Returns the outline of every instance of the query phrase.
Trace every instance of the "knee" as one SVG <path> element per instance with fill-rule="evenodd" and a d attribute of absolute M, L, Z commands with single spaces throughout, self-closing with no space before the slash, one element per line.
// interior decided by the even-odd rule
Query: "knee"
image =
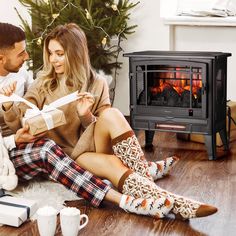
<path fill-rule="evenodd" d="M 123 118 L 123 114 L 116 108 L 110 107 L 112 108 L 108 108 L 103 111 L 102 112 L 99 117 L 101 119 L 107 121 L 107 122 L 116 120 L 117 119 Z"/>

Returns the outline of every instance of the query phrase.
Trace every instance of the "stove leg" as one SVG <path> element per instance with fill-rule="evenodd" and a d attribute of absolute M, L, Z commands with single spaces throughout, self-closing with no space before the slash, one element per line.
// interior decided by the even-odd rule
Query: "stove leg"
<path fill-rule="evenodd" d="M 213 160 L 217 159 L 216 146 L 216 134 L 211 134 L 213 135 L 204 135 L 205 139 L 205 144 L 207 151 L 208 154 L 209 160 Z"/>
<path fill-rule="evenodd" d="M 153 148 L 153 144 L 151 143 L 153 143 L 153 139 L 154 137 L 155 131 L 151 130 L 145 130 L 145 149 L 151 149 Z"/>
<path fill-rule="evenodd" d="M 136 137 L 138 137 L 139 133 L 139 130 L 135 130 L 133 129 L 134 132 Z"/>
<path fill-rule="evenodd" d="M 219 133 L 221 138 L 221 139 L 224 146 L 224 150 L 226 151 L 229 150 L 229 141 L 227 136 L 227 132 L 226 129 L 222 129 L 222 131 L 221 129 Z"/>

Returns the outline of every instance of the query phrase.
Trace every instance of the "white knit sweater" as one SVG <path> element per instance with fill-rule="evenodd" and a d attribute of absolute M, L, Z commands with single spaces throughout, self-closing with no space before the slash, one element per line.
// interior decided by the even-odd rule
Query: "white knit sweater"
<path fill-rule="evenodd" d="M 14 135 L 2 138 L 1 132 L 0 133 L 0 188 L 3 188 L 7 190 L 12 190 L 17 186 L 18 180 L 18 179 L 15 173 L 15 169 L 13 164 L 12 163 L 9 158 L 8 151 L 12 150 L 15 146 Z M 26 68 L 21 68 L 19 72 L 15 73 L 10 73 L 6 76 L 0 76 L 0 87 L 2 87 L 6 86 L 15 81 L 17 81 L 17 86 L 15 92 L 18 96 L 23 96 L 26 91 L 33 82 L 34 81 L 32 77 L 25 69 Z M 4 124 L 0 124 L 1 125 L 6 125 Z M 1 127 L 0 126 L 0 131 L 1 131 Z M 0 117 L 1 119 L 1 115 L 0 113 Z M 0 111 L 1 113 L 1 108 Z"/>
<path fill-rule="evenodd" d="M 18 183 L 18 179 L 14 166 L 9 157 L 8 151 L 9 151 L 15 147 L 14 135 L 13 135 L 6 137 L 3 138 L 0 132 L 0 188 L 2 188 L 9 191 L 14 189 L 17 185 Z"/>

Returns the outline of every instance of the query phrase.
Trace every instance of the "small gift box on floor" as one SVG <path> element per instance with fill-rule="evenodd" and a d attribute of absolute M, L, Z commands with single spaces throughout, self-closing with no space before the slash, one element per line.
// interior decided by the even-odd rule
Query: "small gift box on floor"
<path fill-rule="evenodd" d="M 230 101 L 228 102 L 227 103 L 227 111 L 226 124 L 227 130 L 229 137 L 229 141 L 232 141 L 236 139 L 236 102 Z M 203 143 L 205 142 L 204 135 L 198 134 L 186 134 L 178 133 L 177 136 L 177 138 L 188 141 Z M 219 133 L 217 133 L 216 136 L 216 145 L 219 147 L 223 146 L 222 140 L 221 139 Z"/>
<path fill-rule="evenodd" d="M 29 125 L 29 133 L 32 135 L 36 135 L 43 132 L 60 126 L 66 124 L 66 119 L 62 110 L 54 109 L 54 110 L 42 112 L 40 114 L 33 116 L 32 116 L 29 118 L 28 119 L 26 115 L 22 120 L 22 124 L 25 125 L 25 124 Z"/>
<path fill-rule="evenodd" d="M 0 224 L 3 224 L 18 227 L 37 211 L 37 204 L 35 201 L 23 198 L 18 198 L 9 196 L 5 196 L 0 198 Z"/>

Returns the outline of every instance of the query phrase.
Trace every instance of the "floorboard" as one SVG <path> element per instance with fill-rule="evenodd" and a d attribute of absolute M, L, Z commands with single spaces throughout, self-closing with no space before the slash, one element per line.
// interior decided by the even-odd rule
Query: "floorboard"
<path fill-rule="evenodd" d="M 71 203 L 79 206 L 82 212 L 88 214 L 89 218 L 89 222 L 87 226 L 80 231 L 80 236 L 112 236 L 110 235 L 119 236 L 152 236 L 156 235 L 187 236 L 203 236 L 207 235 L 214 236 L 232 236 L 236 235 L 236 155 L 236 141 L 230 142 L 230 152 L 225 153 L 220 147 L 218 151 L 220 158 L 215 161 L 209 161 L 206 151 L 205 145 L 192 142 L 184 141 L 177 139 L 175 133 L 156 133 L 154 139 L 154 146 L 153 150 L 145 153 L 147 159 L 152 160 L 162 159 L 175 154 L 179 156 L 180 160 L 173 170 L 170 175 L 156 182 L 156 184 L 170 191 L 180 194 L 217 206 L 219 210 L 216 214 L 205 218 L 192 219 L 186 222 L 170 219 L 155 220 L 149 217 L 140 216 L 127 213 L 107 203 L 101 208 L 97 209 L 94 208 L 84 201 Z M 0 236 L 29 236 L 37 236 L 38 232 L 36 222 L 28 222 L 17 228 L 6 226 L 0 227 Z M 141 144 L 144 145 L 144 131 L 139 131 L 138 137 Z M 56 235 L 61 235 L 60 225 L 58 224 Z"/>

